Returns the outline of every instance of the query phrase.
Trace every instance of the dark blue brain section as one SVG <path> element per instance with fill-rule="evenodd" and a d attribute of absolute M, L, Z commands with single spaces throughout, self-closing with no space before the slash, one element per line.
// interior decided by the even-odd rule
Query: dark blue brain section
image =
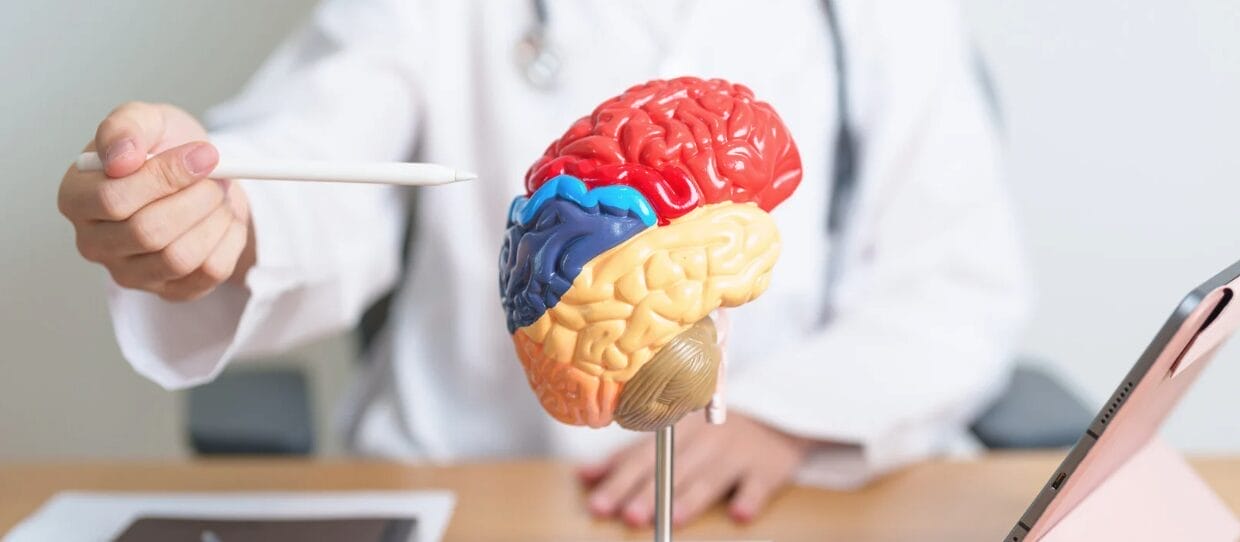
<path fill-rule="evenodd" d="M 500 254 L 499 286 L 509 332 L 533 323 L 549 308 L 556 304 L 588 261 L 635 235 L 648 226 L 634 212 L 601 205 L 584 208 L 573 202 L 562 199 L 552 199 L 543 203 L 532 220 L 522 223 L 510 221 Z"/>

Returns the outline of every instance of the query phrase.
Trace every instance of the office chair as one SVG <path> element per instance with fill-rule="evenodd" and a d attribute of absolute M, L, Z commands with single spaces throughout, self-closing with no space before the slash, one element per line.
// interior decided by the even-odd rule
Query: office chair
<path fill-rule="evenodd" d="M 308 455 L 314 452 L 314 421 L 306 378 L 300 368 L 233 369 L 222 374 L 216 381 L 190 390 L 188 396 L 188 437 L 194 453 L 205 456 L 233 454 L 250 455 Z M 1072 446 L 1090 422 L 1092 415 L 1080 400 L 1047 372 L 1027 363 L 1018 363 L 1005 389 L 971 425 L 971 433 L 987 448 L 993 450 L 1059 448 Z"/>
<path fill-rule="evenodd" d="M 191 447 L 197 455 L 308 455 L 313 453 L 315 436 L 311 397 L 304 371 L 299 367 L 228 369 L 212 382 L 189 390 L 187 398 L 187 432 Z M 367 352 L 386 322 L 389 309 L 395 294 L 392 290 L 365 310 L 355 333 L 359 363 L 369 359 Z"/>

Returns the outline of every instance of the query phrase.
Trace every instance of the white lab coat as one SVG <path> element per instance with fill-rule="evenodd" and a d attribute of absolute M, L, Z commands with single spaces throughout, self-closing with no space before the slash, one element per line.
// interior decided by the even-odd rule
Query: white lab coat
<path fill-rule="evenodd" d="M 792 433 L 843 444 L 823 449 L 802 472 L 802 481 L 848 487 L 887 469 L 943 450 L 1002 383 L 1013 337 L 1024 310 L 1024 276 L 1004 188 L 997 177 L 997 135 L 975 76 L 956 4 L 949 0 L 859 0 L 838 2 L 850 67 L 853 120 L 860 142 L 860 187 L 847 242 L 832 247 L 823 228 L 836 116 L 831 48 L 820 3 L 814 0 L 635 2 L 550 0 L 550 37 L 563 59 L 560 87 L 548 93 L 528 86 L 516 67 L 513 48 L 535 19 L 527 0 L 482 1 L 340 0 L 321 5 L 309 25 L 283 45 L 237 99 L 208 115 L 213 140 L 228 157 L 373 160 L 424 159 L 479 172 L 480 181 L 424 190 L 413 209 L 390 187 L 242 181 L 252 206 L 258 258 L 243 288 L 226 285 L 197 302 L 167 303 L 150 294 L 110 286 L 110 305 L 121 350 L 137 371 L 169 389 L 210 381 L 231 359 L 280 351 L 312 338 L 352 328 L 366 306 L 398 280 L 403 226 L 410 210 L 415 221 L 408 272 L 373 360 L 350 402 L 349 440 L 360 453 L 433 461 L 533 454 L 596 459 L 635 435 L 615 427 L 598 430 L 560 425 L 541 411 L 515 357 L 498 298 L 497 257 L 510 199 L 521 191 L 524 171 L 550 141 L 598 103 L 637 82 L 686 74 L 745 83 L 780 112 L 803 154 L 804 179 L 797 193 L 773 212 L 785 244 L 768 291 L 758 300 L 731 312 L 729 406 Z M 822 326 L 827 259 L 844 258 L 833 321 Z"/>

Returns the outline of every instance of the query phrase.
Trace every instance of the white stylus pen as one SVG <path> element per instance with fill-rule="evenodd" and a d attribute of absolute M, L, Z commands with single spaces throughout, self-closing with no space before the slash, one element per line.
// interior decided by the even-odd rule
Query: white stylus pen
<path fill-rule="evenodd" d="M 225 179 L 246 179 L 333 182 L 387 184 L 410 186 L 425 186 L 446 184 L 476 179 L 477 175 L 471 172 L 458 170 L 442 165 L 425 163 L 305 161 L 271 160 L 231 160 L 222 156 L 209 177 Z M 76 167 L 81 171 L 103 171 L 102 161 L 96 152 L 88 152 L 80 155 L 76 161 Z"/>

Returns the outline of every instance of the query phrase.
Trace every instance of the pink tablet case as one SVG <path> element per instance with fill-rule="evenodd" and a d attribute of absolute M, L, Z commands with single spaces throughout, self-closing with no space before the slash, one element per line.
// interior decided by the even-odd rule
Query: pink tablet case
<path fill-rule="evenodd" d="M 1039 540 L 1043 542 L 1090 542 L 1097 541 L 1154 542 L 1187 541 L 1198 542 L 1233 542 L 1240 539 L 1240 523 L 1226 505 L 1196 474 L 1179 453 L 1156 438 L 1151 440 Z"/>
<path fill-rule="evenodd" d="M 1051 542 L 1099 541 L 1240 541 L 1240 521 L 1197 475 L 1178 453 L 1156 438 L 1158 428 L 1221 345 L 1240 325 L 1240 300 L 1232 300 L 1233 290 L 1240 287 L 1240 278 L 1207 293 L 1194 310 L 1176 330 L 1148 370 L 1119 387 L 1108 409 L 1091 425 L 1091 433 L 1101 433 L 1094 445 L 1067 480 L 1024 540 Z"/>

